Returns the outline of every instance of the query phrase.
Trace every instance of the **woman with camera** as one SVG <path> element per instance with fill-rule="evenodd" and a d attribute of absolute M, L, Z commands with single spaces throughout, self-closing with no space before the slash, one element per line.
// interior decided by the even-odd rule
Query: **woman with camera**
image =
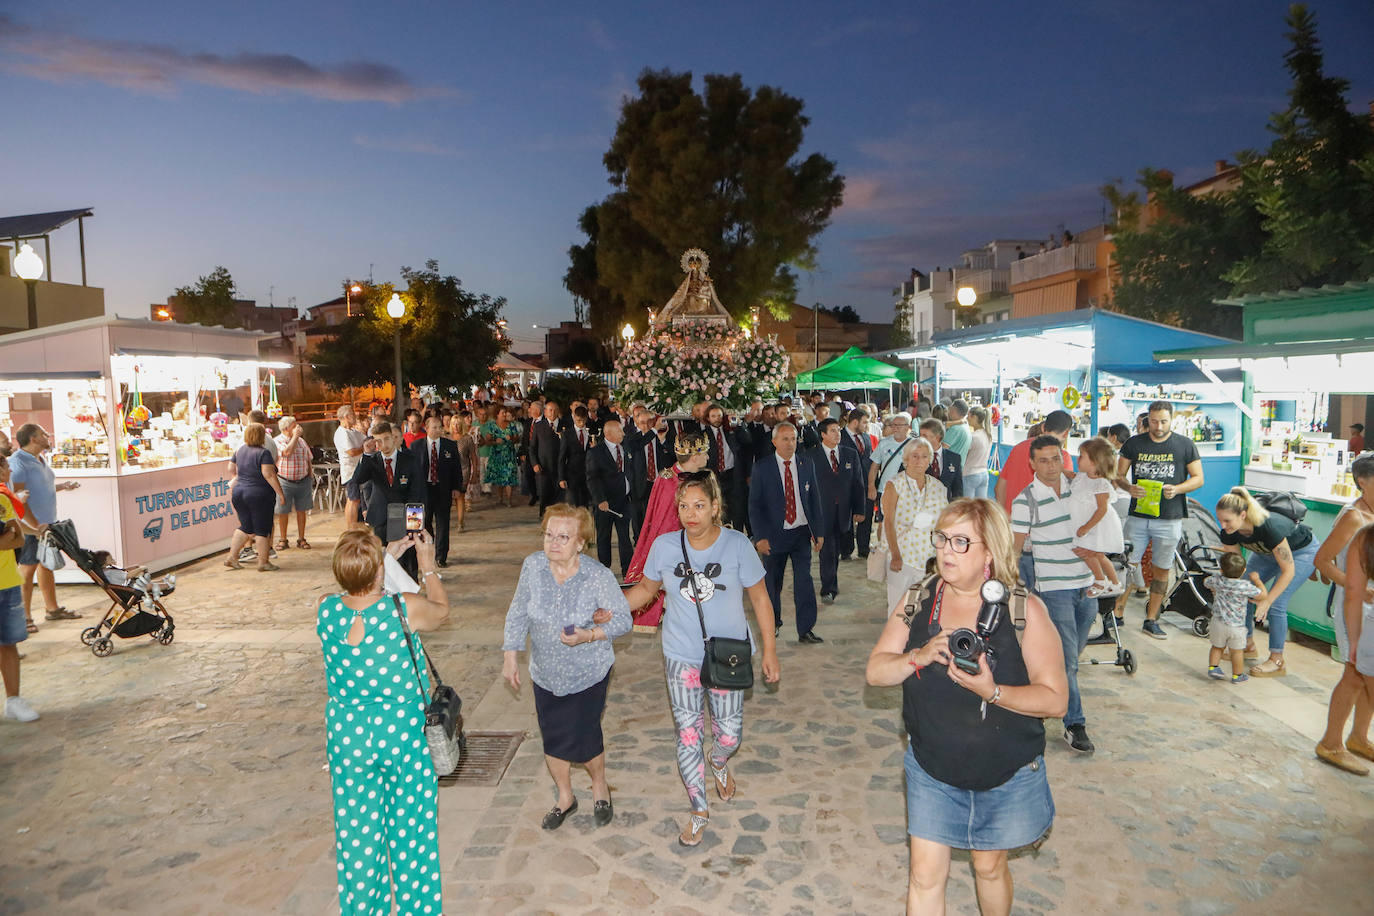
<path fill-rule="evenodd" d="M 1042 718 L 1064 716 L 1069 696 L 1060 638 L 1039 597 L 1024 597 L 1025 629 L 1018 639 L 1010 596 L 1017 579 L 1009 519 L 996 502 L 986 499 L 958 499 L 944 508 L 931 535 L 936 557 L 935 573 L 912 588 L 909 601 L 898 602 L 866 664 L 869 685 L 903 687 L 903 721 L 910 740 L 905 759 L 910 862 L 907 913 L 943 913 L 952 847 L 970 851 L 982 914 L 1008 914 L 1012 903 L 1012 883 L 1006 851 L 1039 841 L 1049 830 L 1055 813 L 1043 760 L 1045 737 Z"/>

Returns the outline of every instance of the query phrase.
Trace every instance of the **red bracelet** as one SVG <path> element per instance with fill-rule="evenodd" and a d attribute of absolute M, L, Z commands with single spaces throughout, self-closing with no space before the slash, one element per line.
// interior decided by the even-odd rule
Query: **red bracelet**
<path fill-rule="evenodd" d="M 915 663 L 914 656 L 909 654 L 907 657 L 907 662 L 914 670 L 919 681 L 921 675 L 921 669 L 924 667 Z"/>

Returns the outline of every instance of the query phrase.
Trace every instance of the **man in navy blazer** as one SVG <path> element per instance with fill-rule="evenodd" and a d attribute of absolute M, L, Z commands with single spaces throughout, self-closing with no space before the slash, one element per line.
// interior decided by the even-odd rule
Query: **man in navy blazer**
<path fill-rule="evenodd" d="M 852 537 L 853 527 L 862 521 L 866 494 L 860 456 L 855 449 L 842 443 L 841 423 L 836 419 L 828 418 L 817 424 L 820 445 L 806 453 L 812 464 L 819 485 L 821 506 L 824 521 L 818 531 L 824 538 L 820 552 L 821 602 L 832 605 L 838 593 L 838 564 L 841 545 L 847 536 Z"/>
<path fill-rule="evenodd" d="M 611 532 L 614 527 L 618 536 L 622 579 L 628 573 L 634 550 L 634 542 L 631 532 L 631 479 L 636 465 L 623 443 L 623 429 L 620 421 L 614 418 L 604 421 L 602 428 L 603 440 L 586 452 L 586 480 L 595 517 L 598 559 L 602 565 L 611 568 Z"/>
<path fill-rule="evenodd" d="M 410 450 L 420 466 L 420 477 L 424 484 L 424 527 L 434 537 L 436 566 L 447 566 L 450 538 L 450 513 L 452 509 L 454 492 L 465 493 L 466 488 L 462 470 L 462 464 L 455 441 L 442 436 L 443 420 L 437 415 L 431 415 L 425 422 L 426 436 L 412 443 Z"/>
<path fill-rule="evenodd" d="M 944 424 L 938 419 L 930 418 L 921 422 L 919 429 L 920 435 L 930 443 L 934 452 L 934 459 L 927 470 L 927 474 L 940 480 L 946 489 L 948 499 L 952 501 L 963 496 L 962 460 L 956 451 L 942 448 L 944 433 Z"/>
<path fill-rule="evenodd" d="M 787 560 L 792 560 L 797 633 L 802 644 L 816 644 L 824 641 L 813 631 L 817 616 L 816 594 L 810 567 L 812 545 L 818 550 L 824 547 L 823 527 L 825 519 L 814 469 L 809 459 L 797 455 L 797 429 L 788 422 L 776 424 L 771 435 L 775 452 L 756 463 L 749 490 L 749 510 L 753 540 L 764 562 L 766 587 L 773 606 L 777 632 L 781 627 L 781 583 Z"/>

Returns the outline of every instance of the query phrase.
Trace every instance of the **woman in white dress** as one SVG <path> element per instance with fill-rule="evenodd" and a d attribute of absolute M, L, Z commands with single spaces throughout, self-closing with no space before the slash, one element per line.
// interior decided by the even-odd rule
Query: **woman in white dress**
<path fill-rule="evenodd" d="M 917 436 L 908 440 L 902 451 L 903 471 L 888 483 L 882 495 L 882 507 L 886 541 L 890 553 L 889 570 L 886 581 L 888 611 L 894 609 L 910 587 L 920 582 L 926 574 L 926 566 L 935 554 L 932 536 L 936 522 L 948 502 L 947 491 L 939 479 L 926 473 L 934 458 L 932 445 L 923 437 Z"/>

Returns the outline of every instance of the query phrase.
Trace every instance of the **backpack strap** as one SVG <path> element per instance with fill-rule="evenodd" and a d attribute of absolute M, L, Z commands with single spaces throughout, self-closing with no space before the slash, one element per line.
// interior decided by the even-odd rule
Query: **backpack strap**
<path fill-rule="evenodd" d="M 1027 612 L 1028 592 L 1024 585 L 1017 583 L 1011 591 L 1010 609 L 1014 633 L 1019 644 L 1023 641 L 1027 620 Z"/>

